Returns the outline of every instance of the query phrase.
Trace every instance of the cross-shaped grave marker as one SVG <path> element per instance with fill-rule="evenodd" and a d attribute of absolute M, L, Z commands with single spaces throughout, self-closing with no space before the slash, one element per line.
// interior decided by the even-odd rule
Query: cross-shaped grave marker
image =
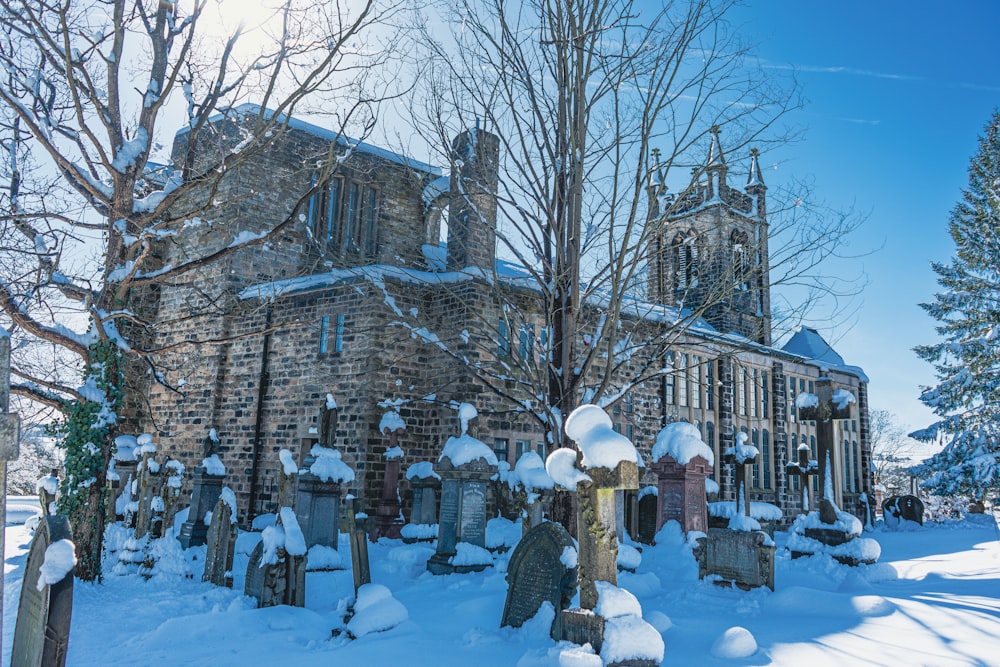
<path fill-rule="evenodd" d="M 802 444 L 797 448 L 798 458 L 797 462 L 787 462 L 786 469 L 788 474 L 800 477 L 801 483 L 801 508 L 803 513 L 807 514 L 810 510 L 809 484 L 812 477 L 819 474 L 819 467 L 817 461 L 809 459 L 810 451 L 809 445 Z"/>
<path fill-rule="evenodd" d="M 819 378 L 815 384 L 817 394 L 800 394 L 796 401 L 801 421 L 815 421 L 816 429 L 820 495 L 819 506 L 820 519 L 823 523 L 832 524 L 837 521 L 834 499 L 833 484 L 837 478 L 835 465 L 834 448 L 834 419 L 850 419 L 852 415 L 851 406 L 855 401 L 855 397 L 850 391 L 840 388 L 834 390 L 832 378 Z"/>

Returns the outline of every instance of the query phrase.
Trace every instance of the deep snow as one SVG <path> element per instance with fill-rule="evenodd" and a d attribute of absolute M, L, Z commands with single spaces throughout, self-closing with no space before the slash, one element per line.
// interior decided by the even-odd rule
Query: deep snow
<path fill-rule="evenodd" d="M 776 592 L 763 589 L 747 592 L 725 589 L 697 579 L 697 567 L 675 525 L 663 529 L 656 547 L 642 546 L 642 561 L 635 573 L 620 573 L 619 585 L 638 598 L 645 620 L 662 634 L 665 647 L 663 665 L 883 665 L 1000 665 L 1000 544 L 993 516 L 980 516 L 963 521 L 893 532 L 878 529 L 865 535 L 882 543 L 880 564 L 848 569 L 823 556 L 792 561 L 781 548 L 788 535 L 777 533 Z M 401 664 L 433 667 L 600 665 L 595 655 L 548 640 L 545 612 L 519 630 L 498 627 L 504 602 L 507 555 L 496 556 L 496 567 L 480 573 L 434 577 L 423 569 L 433 549 L 426 544 L 407 545 L 386 539 L 370 546 L 373 583 L 384 585 L 401 607 L 389 603 L 397 626 L 352 640 L 330 631 L 343 628 L 346 605 L 354 597 L 350 570 L 308 573 L 305 609 L 282 607 L 259 610 L 241 594 L 248 554 L 259 535 L 241 534 L 235 566 L 235 589 L 219 588 L 200 582 L 204 546 L 183 552 L 170 546 L 152 579 L 109 574 L 101 585 L 76 582 L 68 665 L 260 665 Z M 8 663 L 22 572 L 31 536 L 25 526 L 7 524 L 3 660 Z M 9 522 L 22 521 L 33 512 L 31 500 L 8 499 Z M 186 568 L 195 571 L 193 580 L 181 574 Z"/>

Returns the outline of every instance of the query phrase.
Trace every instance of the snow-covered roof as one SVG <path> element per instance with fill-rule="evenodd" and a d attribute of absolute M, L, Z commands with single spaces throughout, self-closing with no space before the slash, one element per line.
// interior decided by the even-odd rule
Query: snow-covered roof
<path fill-rule="evenodd" d="M 858 377 L 867 383 L 868 379 L 860 367 L 848 365 L 844 360 L 815 329 L 803 325 L 785 344 L 780 350 L 786 353 L 801 357 L 810 362 L 818 364 L 822 367 L 841 371 Z"/>
<path fill-rule="evenodd" d="M 310 123 L 294 117 L 288 117 L 284 114 L 278 114 L 275 118 L 275 112 L 269 109 L 265 109 L 263 114 L 265 118 L 270 119 L 274 118 L 283 123 L 287 122 L 289 128 L 306 132 L 319 138 L 337 142 L 337 144 L 411 168 L 426 172 L 439 177 L 443 172 L 440 168 L 386 149 L 346 136 L 339 132 Z M 232 114 L 243 116 L 254 115 L 260 113 L 261 109 L 259 105 L 251 103 L 245 103 L 229 109 L 225 109 L 210 117 L 209 122 L 216 122 L 225 118 Z M 190 131 L 190 127 L 184 127 L 177 132 L 177 136 L 181 136 Z"/>

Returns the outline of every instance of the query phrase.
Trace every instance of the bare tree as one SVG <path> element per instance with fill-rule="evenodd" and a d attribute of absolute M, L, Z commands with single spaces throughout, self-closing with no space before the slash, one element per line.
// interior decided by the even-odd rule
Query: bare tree
<path fill-rule="evenodd" d="M 624 400 L 629 388 L 680 369 L 665 364 L 667 354 L 706 310 L 732 296 L 736 275 L 720 278 L 713 293 L 674 309 L 657 308 L 641 300 L 654 252 L 668 252 L 653 243 L 689 193 L 667 194 L 666 181 L 704 177 L 710 128 L 724 128 L 729 149 L 786 140 L 776 121 L 798 104 L 793 87 L 784 91 L 754 67 L 749 50 L 726 20 L 733 3 L 696 0 L 640 8 L 632 1 L 559 0 L 512 3 L 501 0 L 463 0 L 448 7 L 452 30 L 444 39 L 428 32 L 424 40 L 430 50 L 423 92 L 412 107 L 418 133 L 442 150 L 452 169 L 448 262 L 460 216 L 490 216 L 496 208 L 497 226 L 484 231 L 487 261 L 471 252 L 451 268 L 478 271 L 491 292 L 495 309 L 470 310 L 477 332 L 427 331 L 428 322 L 398 311 L 399 322 L 461 363 L 513 412 L 522 413 L 544 430 L 552 447 L 569 445 L 560 427 L 564 416 L 584 399 L 609 405 Z M 790 234 L 783 258 L 789 280 L 800 280 L 831 251 L 830 236 L 850 231 L 852 220 L 813 221 L 813 234 Z M 468 164 L 468 156 L 455 151 L 449 139 L 470 126 L 488 130 L 497 143 L 496 184 Z M 760 266 L 750 269 L 744 280 L 759 292 L 765 283 Z M 491 255 L 494 232 L 499 254 L 514 261 L 497 269 Z M 745 246 L 749 255 L 765 249 L 763 239 L 753 239 Z M 788 210 L 799 216 L 804 210 L 789 202 Z M 494 200 L 482 195 L 492 188 Z"/>
<path fill-rule="evenodd" d="M 890 411 L 873 407 L 869 412 L 869 435 L 872 453 L 872 462 L 874 469 L 874 480 L 876 485 L 882 485 L 887 488 L 896 488 L 908 493 L 910 476 L 908 470 L 912 462 L 915 442 L 907 436 L 908 427 L 899 423 L 897 416 Z"/>
<path fill-rule="evenodd" d="M 377 106 L 393 87 L 381 78 L 395 38 L 388 27 L 403 9 L 395 0 L 323 3 L 304 0 L 275 1 L 259 26 L 239 27 L 221 37 L 209 14 L 217 5 L 207 0 L 169 2 L 147 0 L 0 0 L 0 140 L 5 151 L 1 169 L 10 186 L 0 196 L 0 323 L 10 328 L 15 347 L 12 394 L 64 414 L 63 443 L 67 448 L 62 510 L 70 515 L 77 545 L 79 577 L 98 577 L 106 474 L 121 403 L 134 399 L 136 363 L 145 365 L 151 378 L 163 378 L 147 345 L 150 325 L 141 306 L 142 296 L 247 246 L 263 244 L 299 219 L 292 214 L 260 233 L 176 265 L 161 265 L 154 242 L 186 220 L 210 218 L 221 197 L 218 185 L 226 172 L 244 163 L 281 136 L 292 113 L 315 113 L 323 103 L 337 129 L 362 136 L 372 127 Z M 187 134 L 186 148 L 169 158 L 157 140 L 182 128 Z M 231 116 L 235 133 L 221 134 L 219 117 Z M 236 118 L 234 108 L 247 100 L 259 105 Z"/>

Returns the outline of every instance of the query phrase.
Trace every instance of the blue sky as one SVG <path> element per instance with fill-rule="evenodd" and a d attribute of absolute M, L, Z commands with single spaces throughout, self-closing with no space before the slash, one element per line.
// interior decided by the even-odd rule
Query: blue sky
<path fill-rule="evenodd" d="M 995 33 L 1000 22 L 1000 2 L 981 0 L 947 3 L 848 0 L 836 2 L 755 2 L 733 14 L 747 37 L 757 42 L 761 63 L 779 73 L 793 67 L 809 104 L 792 114 L 790 120 L 806 130 L 802 140 L 776 151 L 780 169 L 764 173 L 769 183 L 795 174 L 814 178 L 818 196 L 838 208 L 853 206 L 870 214 L 862 229 L 849 240 L 848 252 L 881 248 L 861 261 L 869 281 L 854 320 L 834 327 L 835 346 L 848 363 L 863 366 L 870 377 L 871 406 L 889 409 L 912 429 L 930 424 L 934 415 L 918 401 L 919 385 L 934 384 L 933 369 L 911 352 L 914 345 L 935 342 L 934 321 L 916 304 L 931 300 L 938 287 L 929 261 L 949 259 L 955 249 L 947 232 L 947 217 L 967 183 L 967 168 L 981 131 L 995 107 L 1000 106 L 1000 54 Z M 762 164 L 773 161 L 775 156 L 763 156 Z"/>

